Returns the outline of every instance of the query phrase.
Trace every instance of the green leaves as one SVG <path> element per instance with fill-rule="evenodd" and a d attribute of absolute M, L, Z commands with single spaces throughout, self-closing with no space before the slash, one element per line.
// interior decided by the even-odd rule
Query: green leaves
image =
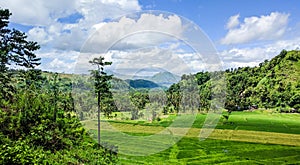
<path fill-rule="evenodd" d="M 112 79 L 112 75 L 107 75 L 106 71 L 105 73 L 104 71 L 104 67 L 112 64 L 112 62 L 108 62 L 104 61 L 104 57 L 99 56 L 101 57 L 97 58 L 95 58 L 91 61 L 89 62 L 93 65 L 96 65 L 97 69 L 96 70 L 92 70 L 90 71 L 94 82 L 94 89 L 98 99 L 98 108 L 99 108 L 104 112 L 105 116 L 109 116 L 114 109 L 115 109 L 114 102 L 112 97 L 112 93 L 110 91 L 111 86 L 109 81 Z"/>
<path fill-rule="evenodd" d="M 40 65 L 40 58 L 37 58 L 33 52 L 39 49 L 41 47 L 35 42 L 26 40 L 27 38 L 26 34 L 22 32 L 15 29 L 8 29 L 9 18 L 11 14 L 8 9 L 0 9 L 0 67 L 0 81 L 1 87 L 0 91 L 2 95 L 1 99 L 2 98 L 7 100 L 12 98 L 12 92 L 16 89 L 9 83 L 13 81 L 12 77 L 8 76 L 9 72 L 9 65 L 13 64 L 27 68 L 33 68 L 36 66 Z"/>
<path fill-rule="evenodd" d="M 280 107 L 284 109 L 293 109 L 291 108 L 299 109 L 299 100 L 298 96 L 300 93 L 300 87 L 299 83 L 300 75 L 300 51 L 289 51 L 283 50 L 280 54 L 269 61 L 266 60 L 255 67 L 243 67 L 227 69 L 224 73 L 226 77 L 226 95 L 225 108 L 229 110 L 242 110 L 249 109 L 253 104 L 261 108 L 271 108 Z M 200 110 L 207 109 L 209 108 L 211 99 L 212 88 L 210 87 L 212 82 L 209 75 L 213 73 L 203 72 L 199 72 L 193 76 L 195 76 L 200 92 Z M 168 90 L 168 99 L 169 107 L 173 106 L 176 110 L 179 101 L 183 99 L 180 96 L 180 88 L 181 84 L 184 84 L 189 77 L 189 75 L 183 75 L 180 82 L 171 86 Z"/>
<path fill-rule="evenodd" d="M 87 133 L 74 113 L 74 105 L 71 93 L 72 87 L 71 80 L 59 77 L 59 74 L 49 74 L 51 78 L 46 79 L 43 75 L 42 71 L 33 69 L 40 64 L 40 59 L 33 53 L 41 47 L 36 42 L 28 41 L 25 33 L 14 29 L 8 29 L 8 20 L 11 15 L 7 9 L 0 9 L 0 107 L 0 164 L 82 164 L 84 163 L 95 164 L 115 164 L 117 160 L 116 153 L 113 153 L 99 146 Z M 101 81 L 96 81 L 97 87 L 103 86 L 111 78 L 103 72 L 103 68 L 99 68 L 95 73 L 96 77 Z M 17 65 L 28 70 L 17 70 L 9 69 L 10 65 Z M 107 65 L 112 64 L 96 58 L 95 64 Z"/>
<path fill-rule="evenodd" d="M 66 84 L 70 83 L 58 75 L 53 75 L 58 82 L 51 84 L 57 86 L 54 88 L 59 89 L 56 96 L 57 102 L 56 120 L 53 117 L 54 106 L 53 101 L 54 96 L 52 92 L 54 87 L 45 83 L 43 88 L 35 88 L 33 83 L 27 88 L 14 92 L 15 101 L 10 103 L 8 108 L 0 108 L 0 140 L 1 144 L 6 144 L 0 146 L 0 164 L 66 164 L 70 163 L 77 164 L 95 164 L 115 164 L 117 161 L 116 153 L 104 148 L 100 146 L 91 138 L 78 119 L 75 113 L 70 111 L 72 105 L 69 93 L 71 89 Z M 54 80 L 49 78 L 46 82 Z"/>
<path fill-rule="evenodd" d="M 9 22 L 8 20 L 11 14 L 8 9 L 0 9 L 0 29 L 4 28 L 2 27 L 7 27 Z"/>

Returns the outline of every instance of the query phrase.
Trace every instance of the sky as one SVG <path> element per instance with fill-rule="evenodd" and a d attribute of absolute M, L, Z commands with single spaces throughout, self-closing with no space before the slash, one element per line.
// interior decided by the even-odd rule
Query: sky
<path fill-rule="evenodd" d="M 169 71 L 178 75 L 207 70 L 216 70 L 248 66 L 256 66 L 260 63 L 279 54 L 282 49 L 291 50 L 300 49 L 300 1 L 294 0 L 285 1 L 281 0 L 264 1 L 258 0 L 229 0 L 225 1 L 219 0 L 96 0 L 54 0 L 50 1 L 42 0 L 0 0 L 0 7 L 9 9 L 12 14 L 9 27 L 24 31 L 30 40 L 37 41 L 41 46 L 40 50 L 36 52 L 42 63 L 38 68 L 49 71 L 70 73 L 83 72 L 90 70 L 88 61 L 94 57 L 103 56 L 114 64 L 107 69 L 114 73 L 122 75 L 135 75 L 147 70 L 150 75 L 162 70 Z"/>

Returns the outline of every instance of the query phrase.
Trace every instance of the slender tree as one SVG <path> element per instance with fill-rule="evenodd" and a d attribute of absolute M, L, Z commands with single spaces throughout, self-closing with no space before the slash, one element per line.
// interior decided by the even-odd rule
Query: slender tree
<path fill-rule="evenodd" d="M 94 82 L 95 92 L 97 96 L 97 100 L 98 118 L 98 142 L 100 145 L 100 114 L 102 102 L 108 97 L 112 95 L 111 94 L 109 90 L 110 89 L 110 85 L 109 80 L 113 79 L 112 78 L 112 75 L 108 75 L 105 71 L 104 73 L 104 67 L 112 64 L 112 62 L 105 62 L 103 57 L 100 56 L 99 58 L 95 58 L 91 61 L 88 62 L 92 64 L 97 66 L 97 69 L 95 70 L 91 70 L 91 74 L 94 80 Z M 104 113 L 107 117 L 112 112 L 110 111 L 104 111 Z"/>
<path fill-rule="evenodd" d="M 37 58 L 33 52 L 39 49 L 41 47 L 35 42 L 31 41 L 27 41 L 27 36 L 22 32 L 18 30 L 14 29 L 9 29 L 8 26 L 9 22 L 9 18 L 11 14 L 8 9 L 0 9 L 0 91 L 2 94 L 0 98 L 9 99 L 12 95 L 14 88 L 11 84 L 11 78 L 13 73 L 9 72 L 10 66 L 19 66 L 31 69 L 40 64 L 40 58 Z"/>

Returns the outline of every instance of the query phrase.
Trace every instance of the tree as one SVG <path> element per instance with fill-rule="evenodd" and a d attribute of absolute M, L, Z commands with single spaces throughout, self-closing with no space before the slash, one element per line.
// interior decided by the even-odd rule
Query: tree
<path fill-rule="evenodd" d="M 300 102 L 299 104 L 300 100 L 299 102 L 300 98 L 300 93 L 296 93 L 295 95 L 290 98 L 289 103 L 290 106 L 296 109 L 300 108 Z"/>
<path fill-rule="evenodd" d="M 180 84 L 178 83 L 174 84 L 172 84 L 167 91 L 167 97 L 169 106 L 173 106 L 176 113 L 179 113 L 180 104 L 182 99 L 182 96 L 180 92 Z"/>
<path fill-rule="evenodd" d="M 8 29 L 9 19 L 11 14 L 8 9 L 0 9 L 0 85 L 0 92 L 2 93 L 1 98 L 8 99 L 12 97 L 12 92 L 14 91 L 14 87 L 11 85 L 11 81 L 12 73 L 9 72 L 9 66 L 13 65 L 27 68 L 31 69 L 40 64 L 40 58 L 37 58 L 33 52 L 39 49 L 41 47 L 35 42 L 31 41 L 27 41 L 27 36 L 22 32 L 18 30 L 14 29 Z"/>
<path fill-rule="evenodd" d="M 105 148 L 95 143 L 78 119 L 74 112 L 74 106 L 72 96 L 71 79 L 59 78 L 59 74 L 55 74 L 53 79 L 47 77 L 43 77 L 40 70 L 32 69 L 39 64 L 39 59 L 32 52 L 40 47 L 34 42 L 28 42 L 24 33 L 14 30 L 7 29 L 8 21 L 10 15 L 9 11 L 0 9 L 0 102 L 0 164 L 116 164 L 116 157 L 117 149 L 113 146 L 105 146 Z M 17 70 L 12 69 L 12 66 L 18 66 L 21 68 Z"/>
<path fill-rule="evenodd" d="M 131 120 L 135 120 L 139 118 L 139 110 L 140 110 L 144 109 L 146 104 L 150 102 L 149 99 L 149 95 L 148 90 L 134 90 L 130 92 L 130 100 L 134 106 L 131 109 Z"/>
<path fill-rule="evenodd" d="M 91 74 L 94 80 L 95 94 L 96 92 L 97 98 L 98 118 L 98 142 L 100 145 L 100 117 L 101 105 L 102 105 L 104 100 L 106 100 L 106 104 L 107 102 L 108 104 L 107 99 L 112 97 L 112 95 L 110 91 L 109 92 L 110 86 L 109 80 L 113 79 L 112 78 L 112 75 L 106 75 L 108 74 L 104 72 L 104 67 L 113 63 L 111 62 L 105 62 L 103 57 L 100 56 L 99 58 L 95 58 L 91 61 L 88 63 L 90 63 L 97 66 L 97 69 L 95 70 L 91 70 Z M 111 111 L 104 111 L 105 116 L 109 116 L 111 113 Z"/>

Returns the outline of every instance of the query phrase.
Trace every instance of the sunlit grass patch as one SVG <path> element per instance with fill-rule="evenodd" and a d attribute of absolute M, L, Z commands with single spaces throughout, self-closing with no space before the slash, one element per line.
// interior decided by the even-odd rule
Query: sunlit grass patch
<path fill-rule="evenodd" d="M 224 121 L 220 120 L 217 126 L 213 131 L 208 138 L 203 141 L 199 141 L 199 134 L 206 116 L 205 114 L 198 114 L 192 127 L 184 137 L 178 142 L 172 146 L 161 151 L 147 156 L 130 156 L 126 154 L 120 154 L 121 164 L 217 164 L 219 163 L 232 164 L 294 164 L 300 162 L 300 127 L 300 114 L 286 114 L 258 111 L 252 112 L 233 112 L 230 116 L 228 121 Z M 115 131 L 119 131 L 129 136 L 146 137 L 159 133 L 170 126 L 170 124 L 176 117 L 175 115 L 156 122 L 128 120 L 124 121 L 120 120 L 106 120 L 116 130 L 111 130 L 103 127 L 101 132 L 103 139 L 114 144 L 121 138 Z M 141 145 L 134 148 L 131 147 L 124 149 L 134 155 L 136 148 L 151 150 L 152 144 L 160 141 L 159 137 L 156 141 L 150 141 L 144 144 L 140 144 L 130 141 L 131 145 Z M 96 138 L 97 120 L 83 121 L 86 127 L 93 130 L 95 140 Z M 182 127 L 174 127 L 174 129 L 185 129 Z M 172 136 L 179 136 L 180 134 Z"/>

